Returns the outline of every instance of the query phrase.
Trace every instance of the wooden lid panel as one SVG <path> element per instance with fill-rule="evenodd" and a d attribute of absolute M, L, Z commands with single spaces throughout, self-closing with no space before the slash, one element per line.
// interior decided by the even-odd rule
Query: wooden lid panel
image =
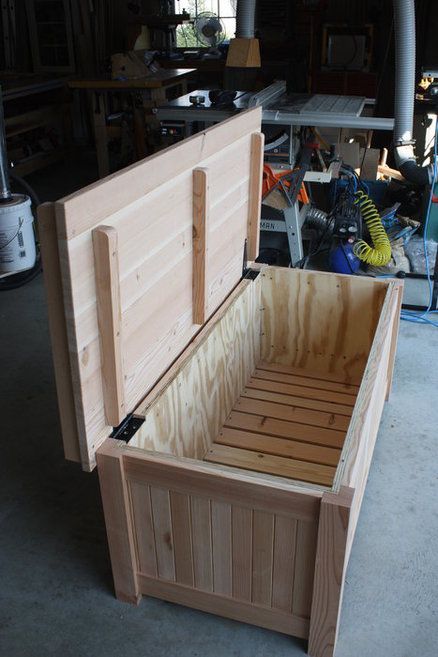
<path fill-rule="evenodd" d="M 132 411 L 199 329 L 199 324 L 214 312 L 240 279 L 245 239 L 249 240 L 250 257 L 256 255 L 263 143 L 260 134 L 261 111 L 257 107 L 140 162 L 58 202 L 56 206 L 58 238 L 68 338 L 81 459 L 84 469 L 92 469 L 95 464 L 95 451 L 112 430 L 112 425 Z"/>

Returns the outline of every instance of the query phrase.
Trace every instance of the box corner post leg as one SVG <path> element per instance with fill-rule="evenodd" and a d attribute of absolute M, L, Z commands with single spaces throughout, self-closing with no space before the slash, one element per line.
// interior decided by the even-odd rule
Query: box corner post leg
<path fill-rule="evenodd" d="M 138 605 L 141 599 L 137 575 L 137 561 L 135 553 L 133 530 L 129 505 L 128 492 L 123 467 L 123 456 L 115 449 L 105 449 L 106 442 L 103 448 L 97 454 L 98 472 L 108 541 L 116 596 L 119 600 L 133 604 Z"/>
<path fill-rule="evenodd" d="M 397 311 L 393 322 L 391 336 L 391 345 L 388 365 L 387 384 L 385 400 L 388 401 L 391 393 L 395 361 L 400 323 L 401 311 L 402 307 L 403 291 L 404 287 L 402 282 L 398 282 L 396 286 L 397 302 L 396 300 L 397 307 Z"/>
<path fill-rule="evenodd" d="M 309 635 L 308 654 L 312 657 L 333 657 L 335 649 L 338 631 L 343 589 L 348 556 L 347 544 L 350 515 L 353 493 L 353 489 L 342 487 L 339 493 L 327 492 L 322 495 L 319 522 L 316 558 Z"/>

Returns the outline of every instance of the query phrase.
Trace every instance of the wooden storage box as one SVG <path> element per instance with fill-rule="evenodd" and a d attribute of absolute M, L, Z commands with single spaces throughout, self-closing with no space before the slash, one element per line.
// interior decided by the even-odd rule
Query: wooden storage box
<path fill-rule="evenodd" d="M 66 458 L 80 461 L 86 471 L 98 467 L 117 598 L 137 604 L 143 593 L 308 639 L 310 655 L 328 657 L 334 650 L 346 568 L 384 402 L 390 387 L 398 325 L 401 288 L 399 282 L 268 267 L 241 272 L 245 249 L 250 261 L 256 257 L 263 146 L 260 130 L 260 110 L 255 108 L 54 204 L 41 206 L 39 218 L 56 377 Z"/>

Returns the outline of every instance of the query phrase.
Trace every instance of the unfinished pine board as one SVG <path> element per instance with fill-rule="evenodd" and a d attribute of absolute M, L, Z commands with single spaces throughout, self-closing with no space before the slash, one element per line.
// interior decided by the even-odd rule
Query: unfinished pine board
<path fill-rule="evenodd" d="M 172 526 L 172 518 L 170 504 L 170 493 L 167 489 L 159 487 L 151 487 L 150 490 L 153 525 L 153 529 L 155 538 L 155 547 L 157 562 L 157 569 L 159 577 L 168 580 L 176 581 L 175 572 L 174 545 Z"/>
<path fill-rule="evenodd" d="M 263 166 L 264 158 L 264 133 L 254 133 L 251 138 L 251 166 L 249 183 L 250 189 L 250 199 L 248 213 L 248 232 L 247 255 L 249 261 L 253 261 L 257 258 L 259 250 L 260 230 L 260 222 L 262 191 Z"/>
<path fill-rule="evenodd" d="M 232 593 L 232 547 L 231 540 L 232 530 L 231 526 L 232 508 L 231 504 L 220 501 L 211 500 L 211 507 L 212 548 L 213 579 L 213 591 L 218 594 L 229 597 Z"/>
<path fill-rule="evenodd" d="M 54 206 L 50 203 L 44 203 L 38 206 L 38 229 L 40 240 L 44 279 L 47 301 L 50 334 L 60 420 L 62 429 L 64 455 L 67 460 L 80 461 L 81 457 L 77 431 L 76 414 L 69 356 L 64 303 L 62 291 L 60 265 L 57 244 L 57 235 Z"/>
<path fill-rule="evenodd" d="M 233 410 L 226 420 L 223 426 L 263 434 L 270 435 L 333 448 L 342 448 L 345 438 L 345 431 L 326 430 L 321 428 L 288 421 L 280 420 L 262 415 L 258 415 L 247 413 L 242 413 Z"/>
<path fill-rule="evenodd" d="M 274 382 L 268 382 L 257 379 L 250 379 L 242 393 L 242 397 L 246 397 L 252 399 L 258 399 L 303 408 L 322 411 L 332 414 L 350 416 L 353 411 L 353 407 L 324 401 L 295 396 L 283 391 L 276 386 Z"/>
<path fill-rule="evenodd" d="M 193 323 L 203 325 L 206 318 L 206 259 L 207 255 L 208 217 L 208 170 L 198 168 L 193 170 Z"/>
<path fill-rule="evenodd" d="M 102 366 L 102 380 L 105 417 L 107 423 L 113 426 L 118 426 L 126 416 L 124 393 L 123 366 L 121 352 L 122 335 L 119 279 L 118 242 L 117 232 L 114 228 L 106 226 L 99 226 L 92 232 L 94 254 L 97 312 L 100 340 L 100 346 Z"/>
<path fill-rule="evenodd" d="M 209 591 L 213 591 L 212 549 L 211 542 L 212 538 L 211 527 L 210 504 L 209 500 L 201 497 L 196 497 L 190 496 L 191 509 L 192 545 L 194 580 L 194 587 L 200 590 Z"/>
<path fill-rule="evenodd" d="M 357 394 L 358 386 L 309 377 L 295 368 L 290 371 L 286 366 L 268 364 L 258 361 L 241 394 L 204 457 L 207 461 L 284 477 L 330 486 L 340 459 L 341 451 Z M 331 412 L 314 409 L 321 403 L 325 404 Z M 337 407 L 347 414 L 336 414 Z M 305 406 L 298 406 L 303 400 Z M 311 408 L 305 408 L 306 402 Z"/>
<path fill-rule="evenodd" d="M 190 504 L 190 496 L 181 493 L 172 491 L 170 494 L 170 499 L 172 522 L 172 531 L 174 552 L 175 572 L 175 577 L 176 581 L 187 586 L 194 586 L 194 573 L 192 553 L 191 517 Z"/>
<path fill-rule="evenodd" d="M 387 288 L 386 282 L 372 280 L 362 277 L 355 277 L 308 271 L 300 272 L 270 267 L 260 275 L 265 279 L 262 289 L 263 322 L 264 330 L 261 342 L 261 359 L 266 362 L 296 367 L 318 373 L 329 380 L 332 375 L 341 376 L 344 383 L 359 384 L 367 362 Z"/>
<path fill-rule="evenodd" d="M 252 510 L 244 507 L 234 506 L 232 512 L 232 577 L 233 589 L 232 593 L 234 598 L 250 602 L 252 598 L 252 565 L 253 525 L 253 515 Z"/>
<path fill-rule="evenodd" d="M 278 387 L 277 389 L 288 394 L 306 397 L 310 397 L 314 399 L 347 405 L 354 406 L 355 400 L 355 395 L 323 388 L 321 385 L 312 385 L 310 380 L 305 379 L 300 381 L 299 377 L 292 377 L 287 374 L 263 370 L 257 368 L 254 373 L 253 379 L 260 379 L 264 381 L 270 381 L 283 384 L 283 388 Z"/>
<path fill-rule="evenodd" d="M 168 462 L 157 456 L 151 457 L 141 449 L 129 447 L 123 460 L 127 483 L 135 509 L 132 518 L 134 541 L 140 556 L 137 577 L 143 592 L 201 609 L 304 637 L 308 635 L 310 609 L 308 594 L 302 585 L 312 577 L 316 548 L 316 538 L 306 528 L 316 526 L 321 494 L 314 491 L 312 497 L 300 492 L 301 508 L 295 506 L 296 489 L 283 479 L 274 483 L 265 480 L 258 494 L 259 484 L 244 484 L 245 474 L 241 473 L 242 482 L 233 474 L 217 470 L 215 464 L 205 463 L 193 470 L 191 465 L 183 460 Z M 152 492 L 152 511 L 142 514 L 138 505 L 144 503 L 149 507 Z M 160 560 L 161 569 L 154 574 L 156 554 Z M 163 472 L 168 472 L 168 480 L 161 478 L 161 487 L 156 484 Z M 202 473 L 211 468 L 211 477 L 205 478 Z M 297 613 L 292 608 L 293 600 L 298 600 Z M 149 541 L 144 539 L 145 532 L 149 533 Z M 193 572 L 193 584 L 188 584 Z M 159 517 L 153 516 L 156 507 Z"/>
<path fill-rule="evenodd" d="M 155 547 L 150 487 L 141 485 L 136 482 L 130 482 L 129 489 L 130 502 L 132 506 L 133 522 L 136 524 L 142 522 L 145 530 L 138 538 L 135 545 L 137 556 L 137 570 L 155 578 L 158 574 L 157 565 L 157 557 Z"/>
<path fill-rule="evenodd" d="M 300 461 L 293 459 L 274 456 L 246 449 L 242 449 L 225 446 L 215 443 L 207 452 L 204 459 L 208 461 L 283 477 L 287 477 L 291 479 L 295 479 L 327 486 L 331 486 L 336 469 L 333 467 Z"/>
<path fill-rule="evenodd" d="M 319 389 L 351 394 L 356 396 L 360 386 L 326 379 L 321 376 L 309 376 L 306 371 L 286 367 L 276 364 L 261 362 L 257 366 L 257 371 L 262 379 L 265 375 L 261 372 L 265 372 L 283 376 L 284 378 L 274 379 L 284 382 Z"/>
<path fill-rule="evenodd" d="M 272 513 L 261 511 L 255 511 L 253 514 L 253 524 L 252 533 L 253 543 L 252 566 L 252 602 L 259 605 L 270 607 L 272 602 L 273 557 L 274 543 L 274 528 L 275 518 Z"/>
<path fill-rule="evenodd" d="M 242 420 L 241 415 L 243 413 L 253 416 L 261 416 L 261 426 L 266 423 L 267 419 L 286 420 L 290 425 L 290 437 L 330 446 L 337 446 L 345 436 L 345 430 L 336 425 L 336 416 L 325 414 L 325 425 L 321 426 L 313 419 L 317 413 L 306 409 L 302 409 L 291 406 L 241 397 L 234 407 L 234 413 L 225 421 L 225 426 L 234 426 Z M 344 425 L 344 416 L 340 416 Z"/>
<path fill-rule="evenodd" d="M 124 476 L 123 463 L 122 457 L 114 443 L 107 441 L 99 453 L 99 480 L 102 497 L 106 529 L 108 539 L 115 590 L 117 597 L 123 601 L 138 604 L 140 596 L 137 574 L 138 568 L 138 555 L 136 559 L 135 540 L 133 534 L 133 519 L 130 512 L 131 504 L 128 492 L 128 484 Z"/>
<path fill-rule="evenodd" d="M 311 657 L 331 656 L 334 652 L 338 631 L 343 588 L 346 566 L 346 549 L 351 501 L 351 489 L 345 489 L 342 495 L 334 495 L 328 492 L 323 496 L 318 530 L 317 555 L 313 590 L 312 611 L 309 640 L 309 653 Z"/>
<path fill-rule="evenodd" d="M 124 400 L 125 415 L 135 407 L 185 347 L 199 329 L 199 323 L 214 312 L 241 278 L 245 241 L 256 234 L 255 211 L 251 198 L 250 179 L 255 183 L 257 170 L 261 170 L 254 153 L 254 134 L 260 133 L 261 110 L 257 107 L 108 177 L 56 203 L 57 226 L 68 340 L 73 379 L 78 383 L 74 388 L 76 416 L 83 468 L 92 469 L 95 464 L 94 452 L 111 431 L 121 413 L 105 411 L 103 398 L 105 359 L 100 347 L 92 231 L 102 223 L 117 231 L 121 322 L 120 360 L 123 364 L 122 388 L 114 382 L 119 398 Z M 208 195 L 202 200 L 208 221 L 201 236 L 203 244 L 196 243 L 197 250 L 194 294 L 193 207 L 193 169 L 208 170 Z"/>
<path fill-rule="evenodd" d="M 345 391 L 349 391 L 358 392 L 360 385 L 360 381 L 356 384 L 345 381 L 345 376 L 342 374 L 337 374 L 333 372 L 327 373 L 314 371 L 307 367 L 305 369 L 288 365 L 284 365 L 275 362 L 271 363 L 262 360 L 258 364 L 258 368 L 260 369 L 284 373 L 318 380 L 326 382 L 338 383 L 345 387 Z"/>
<path fill-rule="evenodd" d="M 336 467 L 339 461 L 340 455 L 340 450 L 300 442 L 268 435 L 252 433 L 224 427 L 215 440 L 215 444 L 227 445 L 231 447 L 238 447 L 244 449 L 252 449 L 258 452 L 278 456 L 327 465 Z"/>
<path fill-rule="evenodd" d="M 156 397 L 154 391 L 137 410 L 136 414 L 145 416 L 145 421 L 133 438 L 131 445 L 186 457 L 201 458 L 218 433 L 239 395 L 245 381 L 253 370 L 259 357 L 258 349 L 259 331 L 257 327 L 259 308 L 260 288 L 244 280 L 232 296 L 227 312 L 219 317 L 203 340 L 194 342 L 190 351 L 191 357 L 178 360 L 172 368 L 172 379 L 165 388 L 166 393 Z"/>

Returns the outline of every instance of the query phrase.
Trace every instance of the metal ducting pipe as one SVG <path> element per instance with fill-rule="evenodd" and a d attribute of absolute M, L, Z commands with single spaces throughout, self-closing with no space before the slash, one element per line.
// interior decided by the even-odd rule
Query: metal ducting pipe
<path fill-rule="evenodd" d="M 415 12 L 415 0 L 394 0 L 394 13 L 396 60 L 395 95 L 395 102 L 394 153 L 397 168 L 407 180 L 420 185 L 431 184 L 433 176 L 433 167 L 422 167 L 418 166 L 414 152 L 413 127 L 415 91 L 416 57 L 416 35 Z"/>
<path fill-rule="evenodd" d="M 256 0 L 237 0 L 236 21 L 236 38 L 254 38 Z"/>
<path fill-rule="evenodd" d="M 1 86 L 0 88 L 0 202 L 9 201 L 12 197 L 10 189 L 9 176 L 9 168 L 7 156 L 7 152 L 5 130 L 5 126 L 2 95 Z"/>

